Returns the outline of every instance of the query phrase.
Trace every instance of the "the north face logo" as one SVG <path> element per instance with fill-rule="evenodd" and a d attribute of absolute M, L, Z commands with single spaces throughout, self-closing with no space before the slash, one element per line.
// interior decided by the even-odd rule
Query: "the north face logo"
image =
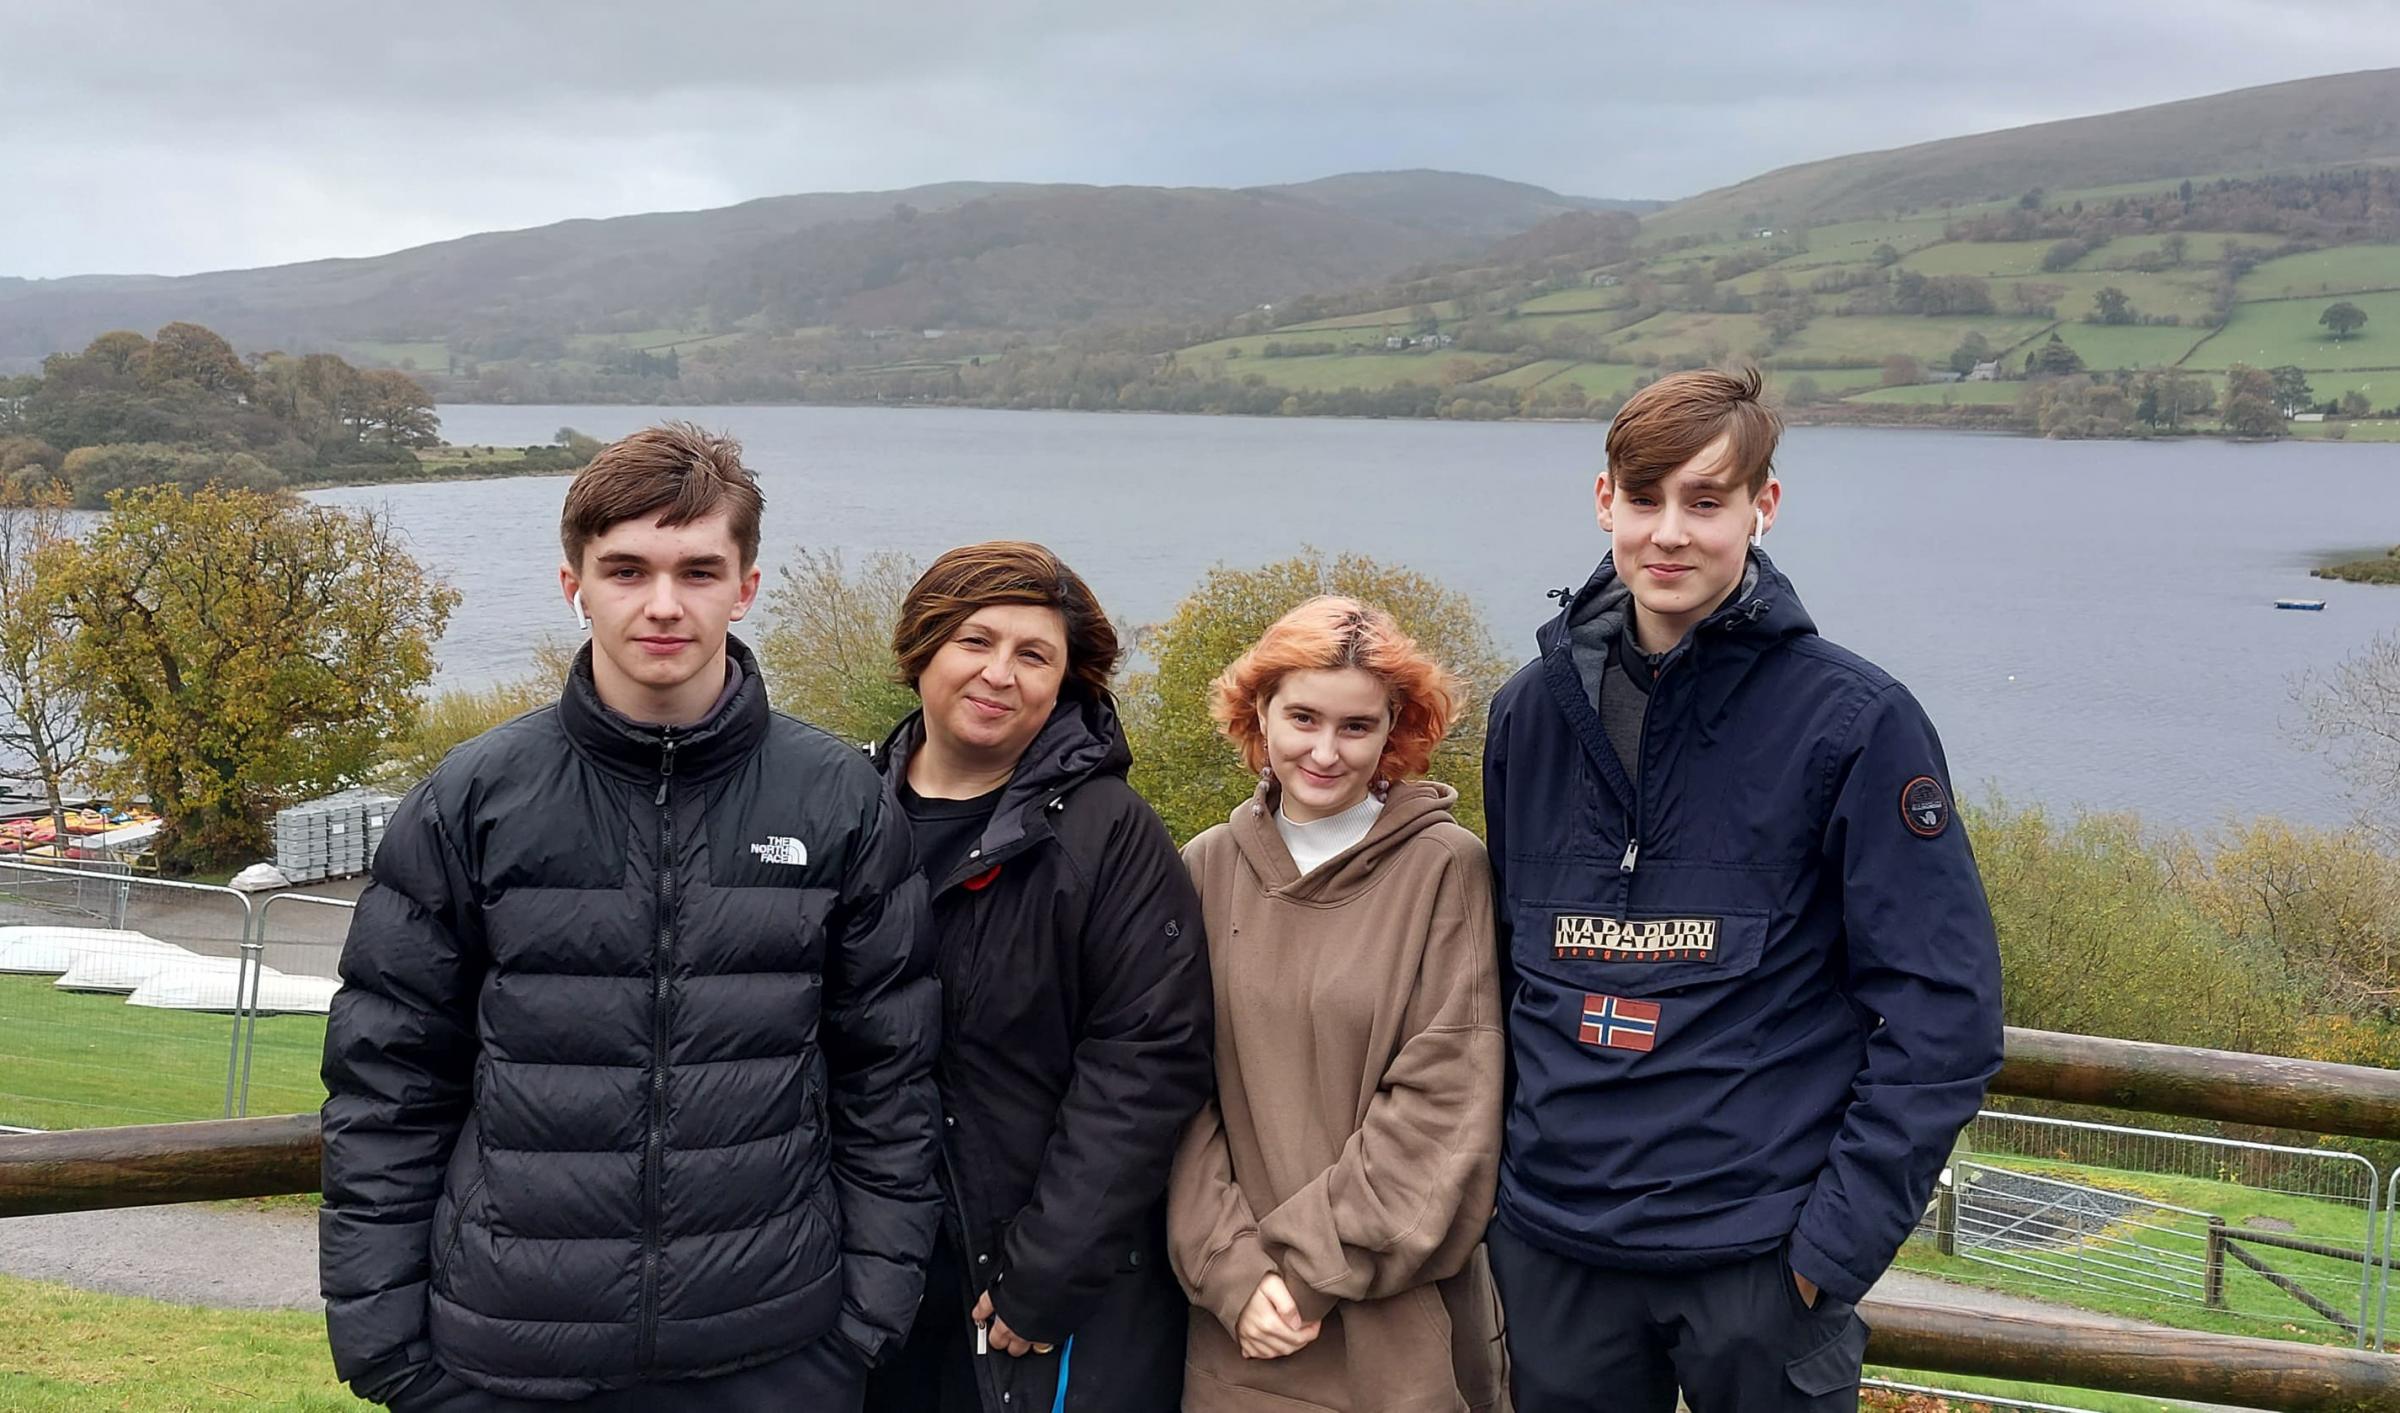
<path fill-rule="evenodd" d="M 770 864 L 799 866 L 807 864 L 807 851 L 803 842 L 796 838 L 772 836 L 765 841 L 748 845 L 750 852 L 762 862 Z"/>

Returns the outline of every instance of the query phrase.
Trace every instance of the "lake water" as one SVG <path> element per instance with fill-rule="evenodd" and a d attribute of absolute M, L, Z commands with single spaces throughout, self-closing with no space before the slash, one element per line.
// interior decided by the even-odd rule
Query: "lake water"
<path fill-rule="evenodd" d="M 1798 428 L 1778 458 L 1787 496 L 1768 547 L 1827 636 L 1865 654 L 1911 685 L 1941 730 L 1960 789 L 2070 806 L 2137 809 L 2160 822 L 2199 826 L 2266 811 L 2330 824 L 2348 813 L 2336 774 L 2306 746 L 2293 684 L 2400 626 L 2400 589 L 2317 582 L 2306 571 L 2326 553 L 2400 543 L 2400 446 L 2064 443 L 1940 432 Z M 769 576 L 799 546 L 930 555 L 964 540 L 1007 536 L 1043 540 L 1078 568 L 1121 622 L 1157 621 L 1212 563 L 1259 564 L 1313 546 L 1407 564 L 1473 594 L 1512 654 L 1530 657 L 1532 629 L 1556 610 L 1544 590 L 1582 581 L 1604 548 L 1589 499 L 1604 434 L 1598 425 L 1210 418 L 926 409 L 445 407 L 444 434 L 456 443 L 541 443 L 563 424 L 609 439 L 665 416 L 683 415 L 742 437 L 768 497 L 762 558 Z M 563 477 L 324 491 L 327 502 L 387 505 L 426 561 L 464 593 L 441 651 L 442 681 L 468 684 L 517 673 L 540 637 L 574 635 L 554 582 Z M 2322 614 L 2275 611 L 2281 595 L 2325 598 Z"/>

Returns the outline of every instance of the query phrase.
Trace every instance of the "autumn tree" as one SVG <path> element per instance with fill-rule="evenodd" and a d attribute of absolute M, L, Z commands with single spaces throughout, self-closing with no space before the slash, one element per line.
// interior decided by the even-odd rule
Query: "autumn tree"
<path fill-rule="evenodd" d="M 2326 308 L 2321 314 L 2319 320 L 2320 325 L 2328 329 L 2331 337 L 2338 342 L 2344 340 L 2367 321 L 2367 314 L 2356 304 L 2342 300 Z"/>
<path fill-rule="evenodd" d="M 1409 569 L 1350 554 L 1334 559 L 1312 552 L 1253 569 L 1214 568 L 1163 624 L 1142 634 L 1138 644 L 1152 664 L 1126 679 L 1121 703 L 1134 757 L 1132 781 L 1181 841 L 1222 820 L 1257 784 L 1210 718 L 1208 684 L 1282 614 L 1317 593 L 1344 594 L 1387 609 L 1424 649 L 1464 682 L 1466 699 L 1448 737 L 1434 755 L 1429 775 L 1460 790 L 1459 819 L 1482 831 L 1481 755 L 1485 706 L 1512 669 L 1468 596 Z"/>
<path fill-rule="evenodd" d="M 266 818 L 278 806 L 365 780 L 417 711 L 415 691 L 432 674 L 434 646 L 458 596 L 418 567 L 395 528 L 375 512 L 346 510 L 255 491 L 156 487 L 112 496 L 112 514 L 56 561 L 55 571 L 77 631 L 70 663 L 87 687 L 97 743 L 113 758 L 108 773 L 128 792 L 146 792 L 167 823 L 159 845 L 162 864 L 176 872 L 246 862 L 266 851 Z"/>
<path fill-rule="evenodd" d="M 163 326 L 150 343 L 138 376 L 145 387 L 154 391 L 170 390 L 180 383 L 218 400 L 235 401 L 246 398 L 255 383 L 252 371 L 224 338 L 202 325 L 178 321 Z"/>
<path fill-rule="evenodd" d="M 2251 437 L 2273 437 L 2281 434 L 2285 420 L 2276 398 L 2276 389 L 2272 376 L 2264 370 L 2237 363 L 2228 368 L 2220 417 L 2226 428 L 2237 435 Z"/>
<path fill-rule="evenodd" d="M 49 806 L 60 839 L 65 837 L 64 790 L 84 776 L 92 763 L 89 719 L 80 683 L 68 664 L 74 624 L 66 613 L 56 574 L 48 572 L 61 550 L 72 544 L 64 489 L 53 484 L 29 491 L 0 490 L 0 778 L 36 786 Z"/>
<path fill-rule="evenodd" d="M 782 571 L 762 604 L 771 626 L 759 638 L 758 651 L 764 676 L 777 707 L 849 740 L 879 743 L 894 725 L 919 704 L 914 693 L 899 677 L 891 642 L 905 595 L 921 568 L 905 555 L 888 551 L 867 555 L 853 571 L 838 552 L 804 549 Z"/>

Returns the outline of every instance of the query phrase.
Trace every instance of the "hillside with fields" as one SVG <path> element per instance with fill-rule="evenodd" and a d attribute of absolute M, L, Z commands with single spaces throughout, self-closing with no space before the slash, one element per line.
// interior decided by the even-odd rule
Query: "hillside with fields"
<path fill-rule="evenodd" d="M 1629 392 L 1666 371 L 1739 359 L 1759 363 L 1799 420 L 1934 423 L 2080 435 L 2209 431 L 2400 437 L 2400 213 L 2400 72 L 2330 78 L 1790 169 L 1646 215 L 1630 233 L 1589 215 L 1563 217 L 1440 271 L 1289 303 L 1273 321 L 1254 315 L 1172 354 L 1173 376 L 1216 390 L 1228 410 L 1498 416 L 1608 416 Z M 2165 136 L 2183 125 L 2277 123 L 2273 134 L 2195 133 L 2178 149 Z M 1825 212 L 1763 225 L 1763 210 Z M 2223 175 L 2238 155 L 2260 170 Z"/>

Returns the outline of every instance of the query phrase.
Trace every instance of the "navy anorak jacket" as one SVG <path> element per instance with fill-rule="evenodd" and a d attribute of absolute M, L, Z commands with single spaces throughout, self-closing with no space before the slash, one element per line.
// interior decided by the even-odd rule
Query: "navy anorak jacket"
<path fill-rule="evenodd" d="M 1755 550 L 1742 588 L 1662 660 L 1637 743 L 1638 789 L 1598 717 L 1593 686 L 1632 597 L 1607 559 L 1538 636 L 1541 652 L 1493 700 L 1486 749 L 1486 797 L 1512 1069 L 1497 1217 L 1527 1241 L 1597 1266 L 1665 1270 L 1729 1263 L 1788 1246 L 1791 1268 L 1843 1301 L 1859 1301 L 1890 1263 L 2001 1059 L 2000 970 L 1991 919 L 1936 735 L 1917 701 L 1887 673 L 1819 636 L 1785 576 Z"/>

